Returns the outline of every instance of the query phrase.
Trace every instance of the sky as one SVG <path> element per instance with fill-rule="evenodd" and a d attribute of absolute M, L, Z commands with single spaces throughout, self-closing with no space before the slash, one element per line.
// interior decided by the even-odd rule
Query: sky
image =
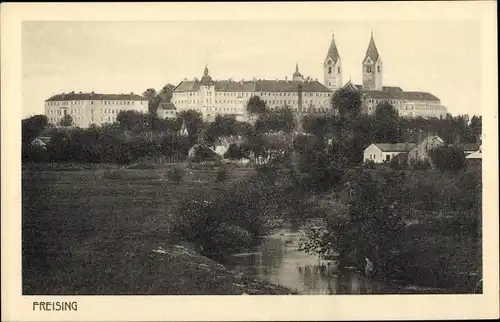
<path fill-rule="evenodd" d="M 201 78 L 206 64 L 213 79 L 278 79 L 291 78 L 297 62 L 302 74 L 323 82 L 323 65 L 333 34 L 342 60 L 344 82 L 361 83 L 361 66 L 372 32 L 384 65 L 382 85 L 399 87 L 409 91 L 426 91 L 436 95 L 451 114 L 481 115 L 481 25 L 475 20 L 432 21 L 352 21 L 246 21 L 128 22 L 26 21 L 22 23 L 22 117 L 44 113 L 44 101 L 53 95 L 64 92 L 133 93 L 141 94 L 148 88 L 159 90 L 168 83 L 176 85 L 184 79 Z"/>

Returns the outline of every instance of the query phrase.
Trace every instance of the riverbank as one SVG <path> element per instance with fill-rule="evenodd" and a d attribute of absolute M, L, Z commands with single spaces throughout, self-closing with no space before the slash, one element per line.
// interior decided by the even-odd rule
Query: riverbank
<path fill-rule="evenodd" d="M 378 268 L 378 277 L 390 281 L 427 287 L 445 289 L 449 293 L 482 293 L 482 263 L 481 204 L 481 173 L 476 168 L 458 173 L 444 173 L 434 170 L 412 171 L 401 171 L 391 174 L 391 179 L 398 175 L 400 179 L 397 183 L 399 193 L 397 214 L 401 219 L 404 226 L 398 238 L 394 242 L 396 246 L 392 252 L 386 254 L 386 266 Z M 348 191 L 353 182 L 348 182 L 337 190 L 314 196 L 309 203 L 320 211 L 325 219 L 334 222 L 339 218 L 349 218 L 349 207 L 352 203 Z M 386 169 L 368 170 L 376 180 L 380 180 Z M 356 265 L 362 270 L 365 264 L 363 258 L 352 257 L 352 265 Z M 367 256 L 371 255 L 367 250 Z"/>
<path fill-rule="evenodd" d="M 174 247 L 178 242 L 173 240 L 171 228 L 173 212 L 179 200 L 188 195 L 194 195 L 204 192 L 216 194 L 228 186 L 215 183 L 216 171 L 205 170 L 188 172 L 178 185 L 166 179 L 164 169 L 124 169 L 114 170 L 101 168 L 89 170 L 39 171 L 22 171 L 22 230 L 23 294 L 28 295 L 155 294 L 289 294 L 288 290 L 235 275 L 207 258 L 184 248 Z M 253 172 L 244 169 L 233 171 L 227 182 L 240 179 Z M 160 246 L 164 247 L 165 253 L 152 252 Z"/>

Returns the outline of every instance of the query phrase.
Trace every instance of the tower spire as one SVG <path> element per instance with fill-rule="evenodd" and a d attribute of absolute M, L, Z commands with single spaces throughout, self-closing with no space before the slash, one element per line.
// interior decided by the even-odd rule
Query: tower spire
<path fill-rule="evenodd" d="M 332 30 L 332 36 L 330 46 L 327 53 L 326 57 L 323 63 L 324 77 L 324 84 L 331 90 L 336 90 L 342 86 L 342 71 L 341 60 L 338 49 L 336 45 L 334 32 Z"/>
<path fill-rule="evenodd" d="M 364 58 L 362 62 L 362 66 L 363 88 L 374 90 L 380 90 L 382 86 L 382 78 L 383 66 L 382 61 L 373 37 L 373 30 L 371 30 L 371 33 L 368 47 Z"/>
<path fill-rule="evenodd" d="M 330 46 L 328 52 L 326 56 L 325 62 L 329 61 L 327 60 L 330 59 L 331 59 L 333 63 L 336 63 L 340 57 L 336 44 L 334 36 L 334 34 L 332 31 L 332 38 Z"/>
<path fill-rule="evenodd" d="M 205 65 L 204 72 L 204 76 L 208 76 L 209 73 L 207 65 Z"/>
<path fill-rule="evenodd" d="M 298 62 L 296 62 L 296 70 L 297 74 L 299 71 L 298 66 Z"/>
<path fill-rule="evenodd" d="M 374 40 L 373 36 L 373 32 L 372 30 L 369 44 L 365 56 L 364 61 L 369 57 L 374 63 L 378 60 L 379 56 L 379 53 Z"/>

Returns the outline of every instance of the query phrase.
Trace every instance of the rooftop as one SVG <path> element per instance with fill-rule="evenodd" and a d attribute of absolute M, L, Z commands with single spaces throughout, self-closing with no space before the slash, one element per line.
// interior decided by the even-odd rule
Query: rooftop
<path fill-rule="evenodd" d="M 362 85 L 358 85 L 354 84 L 349 80 L 344 86 L 344 88 L 351 88 L 360 91 L 363 98 L 368 99 L 391 100 L 418 101 L 428 101 L 437 102 L 441 100 L 431 93 L 419 91 L 403 91 L 403 89 L 399 87 L 393 86 L 383 86 L 381 90 L 371 90 L 363 89 Z"/>
<path fill-rule="evenodd" d="M 216 91 L 221 92 L 296 92 L 299 85 L 302 85 L 302 92 L 332 92 L 317 80 L 294 81 L 292 80 L 261 80 L 243 81 L 221 80 L 219 81 L 212 81 Z M 183 81 L 175 88 L 174 92 L 193 92 L 199 90 L 201 83 L 197 80 L 186 80 L 188 81 Z"/>
<path fill-rule="evenodd" d="M 373 61 L 371 62 L 376 63 L 379 58 L 379 54 L 373 38 L 373 34 L 372 32 L 368 48 L 367 49 L 365 57 L 363 61 L 364 62 L 368 57 Z"/>
<path fill-rule="evenodd" d="M 167 110 L 176 110 L 176 108 L 174 104 L 170 102 L 160 102 L 158 108 L 158 109 Z"/>
<path fill-rule="evenodd" d="M 340 57 L 335 41 L 334 36 L 334 34 L 332 34 L 332 39 L 326 58 L 325 62 L 326 61 L 329 59 L 331 59 L 334 65 L 335 64 L 336 64 Z"/>
<path fill-rule="evenodd" d="M 80 93 L 70 92 L 71 93 L 66 93 L 56 94 L 45 101 L 64 101 L 87 100 L 118 100 L 141 101 L 146 101 L 146 99 L 139 95 L 133 93 L 127 94 L 110 94 L 92 93 L 94 92 L 89 93 L 85 93 L 79 92 Z"/>
<path fill-rule="evenodd" d="M 392 144 L 388 143 L 372 143 L 383 152 L 407 152 L 414 147 L 415 147 L 415 143 L 396 143 Z"/>
<path fill-rule="evenodd" d="M 427 92 L 415 91 L 408 91 L 386 90 L 369 90 L 361 89 L 361 93 L 364 98 L 379 99 L 396 100 L 419 101 L 432 101 L 434 102 L 439 101 L 439 98 L 432 94 Z"/>

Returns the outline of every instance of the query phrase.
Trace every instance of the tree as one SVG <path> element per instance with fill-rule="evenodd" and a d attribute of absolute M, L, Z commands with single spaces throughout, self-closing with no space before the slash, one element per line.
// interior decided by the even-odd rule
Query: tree
<path fill-rule="evenodd" d="M 384 102 L 377 104 L 374 117 L 375 127 L 375 132 L 373 138 L 375 142 L 392 143 L 396 143 L 399 141 L 398 120 L 398 113 L 392 105 L 387 102 Z"/>
<path fill-rule="evenodd" d="M 123 111 L 123 110 L 118 113 L 117 117 L 117 121 L 120 125 L 123 130 L 137 130 L 142 129 L 146 127 L 146 123 L 148 123 L 148 119 L 144 113 L 131 110 Z"/>
<path fill-rule="evenodd" d="M 380 271 L 390 268 L 388 264 L 394 251 L 400 247 L 400 238 L 405 226 L 399 211 L 400 204 L 397 202 L 405 192 L 401 191 L 402 179 L 391 171 L 377 179 L 368 171 L 363 171 L 356 179 L 348 210 L 349 219 L 334 230 L 339 236 L 340 241 L 338 243 L 342 258 L 351 253 L 355 255 L 353 259 L 359 263 L 363 263 L 365 258 L 369 258 Z"/>
<path fill-rule="evenodd" d="M 241 148 L 237 145 L 235 144 L 231 144 L 228 149 L 224 154 L 224 158 L 233 159 L 231 160 L 241 159 L 243 156 Z"/>
<path fill-rule="evenodd" d="M 157 109 L 161 100 L 160 97 L 154 88 L 148 88 L 143 94 L 143 98 L 147 99 L 148 101 L 148 112 L 151 114 L 156 114 Z"/>
<path fill-rule="evenodd" d="M 70 114 L 65 114 L 62 119 L 59 121 L 59 125 L 62 126 L 68 127 L 73 125 L 73 119 Z"/>
<path fill-rule="evenodd" d="M 259 96 L 252 96 L 249 100 L 247 104 L 247 112 L 252 115 L 260 115 L 265 114 L 268 110 L 267 104 L 262 100 L 261 100 Z"/>
<path fill-rule="evenodd" d="M 158 94 L 158 96 L 161 102 L 171 102 L 171 97 L 172 99 L 174 88 L 175 90 L 175 86 L 171 84 L 166 84 Z"/>
<path fill-rule="evenodd" d="M 41 134 L 43 130 L 47 127 L 48 123 L 48 118 L 44 115 L 36 115 L 22 120 L 22 140 L 23 144 L 29 144 L 34 139 Z"/>
<path fill-rule="evenodd" d="M 342 88 L 334 92 L 332 96 L 331 101 L 332 109 L 338 113 L 337 122 L 336 122 L 338 141 L 338 160 L 341 161 L 343 160 L 343 150 L 342 144 L 344 140 L 343 135 L 343 128 L 351 122 L 357 119 L 360 113 L 361 109 L 361 97 L 359 92 L 351 89 Z"/>
<path fill-rule="evenodd" d="M 223 116 L 217 115 L 214 122 L 210 123 L 209 128 L 206 130 L 210 137 L 216 138 L 224 136 L 231 136 L 236 134 L 236 124 L 237 122 L 235 116 Z"/>
<path fill-rule="evenodd" d="M 338 112 L 339 117 L 342 119 L 346 119 L 349 121 L 357 117 L 361 111 L 361 97 L 360 92 L 348 89 L 342 88 L 334 92 L 331 99 L 331 103 L 333 110 Z"/>
<path fill-rule="evenodd" d="M 482 130 L 482 118 L 483 117 L 474 115 L 471 119 L 469 126 L 469 136 L 468 141 L 473 142 L 478 142 L 481 140 Z"/>
<path fill-rule="evenodd" d="M 144 92 L 143 93 L 143 98 L 147 99 L 148 100 L 153 100 L 156 96 L 157 94 L 155 89 L 153 88 L 149 88 Z"/>
<path fill-rule="evenodd" d="M 260 115 L 255 124 L 255 129 L 260 132 L 264 133 L 272 131 L 281 131 L 287 133 L 292 132 L 295 128 L 296 123 L 294 113 L 289 107 L 283 107 Z"/>
<path fill-rule="evenodd" d="M 186 111 L 181 111 L 178 115 L 178 119 L 180 120 L 182 125 L 182 121 L 185 121 L 188 133 L 188 136 L 192 138 L 197 136 L 203 127 L 203 123 L 202 114 L 194 110 L 184 110 Z"/>
<path fill-rule="evenodd" d="M 276 126 L 275 130 L 282 131 L 286 133 L 290 133 L 294 130 L 296 126 L 296 122 L 294 113 L 293 113 L 292 109 L 287 106 L 283 106 L 285 107 L 280 108 L 275 111 L 276 119 L 277 126 Z"/>
<path fill-rule="evenodd" d="M 302 120 L 302 125 L 304 132 L 312 134 L 321 137 L 334 133 L 336 123 L 334 117 L 331 115 L 305 115 Z"/>
<path fill-rule="evenodd" d="M 442 147 L 438 147 L 430 150 L 429 155 L 437 169 L 444 171 L 458 171 L 466 167 L 466 163 L 465 154 L 461 148 L 453 146 L 446 146 Z"/>

